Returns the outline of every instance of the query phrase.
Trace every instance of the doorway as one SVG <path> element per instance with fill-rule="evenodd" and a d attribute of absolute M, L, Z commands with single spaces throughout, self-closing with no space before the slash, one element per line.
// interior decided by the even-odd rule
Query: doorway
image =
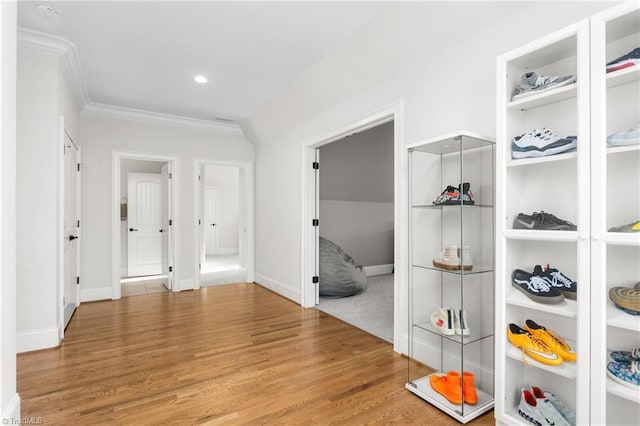
<path fill-rule="evenodd" d="M 79 286 L 80 274 L 79 270 L 80 249 L 79 245 L 80 229 L 80 148 L 71 137 L 68 131 L 64 129 L 64 120 L 62 117 L 61 124 L 63 131 L 62 140 L 64 157 L 63 178 L 63 227 L 63 278 L 62 306 L 63 330 L 67 327 L 80 301 L 79 296 Z"/>
<path fill-rule="evenodd" d="M 243 163 L 228 163 L 200 160 L 195 162 L 197 172 L 195 190 L 197 195 L 195 204 L 198 242 L 198 281 L 196 287 L 218 285 L 253 281 L 253 220 L 252 215 L 253 165 Z"/>
<path fill-rule="evenodd" d="M 113 278 L 112 293 L 114 299 L 126 296 L 172 291 L 174 287 L 174 246 L 176 222 L 176 208 L 174 200 L 177 187 L 176 158 L 121 152 L 115 152 L 113 159 L 113 227 L 114 231 L 113 248 Z"/>

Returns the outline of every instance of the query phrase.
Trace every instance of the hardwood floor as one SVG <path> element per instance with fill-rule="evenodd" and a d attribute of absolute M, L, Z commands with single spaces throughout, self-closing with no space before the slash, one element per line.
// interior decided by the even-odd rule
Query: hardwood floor
<path fill-rule="evenodd" d="M 22 397 L 22 417 L 41 417 L 46 425 L 141 424 L 363 424 L 367 423 L 441 425 L 458 423 L 404 389 L 407 372 L 407 359 L 394 352 L 390 344 L 314 309 L 305 309 L 255 284 L 234 284 L 178 293 L 161 293 L 128 297 L 117 301 L 87 303 L 80 306 L 66 331 L 64 343 L 58 348 L 18 355 L 18 391 Z M 472 422 L 478 425 L 495 424 L 491 411 Z"/>

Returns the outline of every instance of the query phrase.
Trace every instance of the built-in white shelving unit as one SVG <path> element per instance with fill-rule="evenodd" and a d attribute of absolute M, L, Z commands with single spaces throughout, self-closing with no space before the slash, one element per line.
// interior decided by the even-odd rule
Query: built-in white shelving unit
<path fill-rule="evenodd" d="M 613 286 L 631 286 L 640 280 L 640 233 L 609 232 L 609 228 L 632 222 L 640 217 L 640 146 L 607 147 L 607 135 L 635 127 L 640 123 L 640 65 L 606 74 L 606 63 L 640 47 L 640 10 L 637 4 L 627 3 L 594 16 L 499 57 L 497 63 L 496 259 L 496 420 L 501 425 L 532 424 L 517 413 L 522 388 L 534 385 L 553 393 L 577 414 L 577 424 L 637 424 L 640 413 L 640 389 L 622 385 L 606 376 L 609 352 L 640 347 L 640 317 L 627 314 L 613 305 L 608 296 Z M 507 340 L 507 325 L 512 322 L 522 326 L 528 318 L 557 332 L 576 347 L 577 361 L 551 367 L 528 358 L 523 363 L 523 353 Z M 512 287 L 511 274 L 514 269 L 532 270 L 536 264 L 554 266 L 578 283 L 577 300 L 568 300 L 556 305 L 539 304 Z M 546 157 L 514 160 L 511 156 L 511 142 L 515 136 L 543 127 L 550 128 L 555 134 L 577 136 L 576 151 Z M 524 72 L 535 71 L 540 75 L 577 75 L 576 83 L 511 102 L 512 92 Z M 550 231 L 513 229 L 514 217 L 519 213 L 529 214 L 543 210 L 577 225 L 577 231 Z"/>

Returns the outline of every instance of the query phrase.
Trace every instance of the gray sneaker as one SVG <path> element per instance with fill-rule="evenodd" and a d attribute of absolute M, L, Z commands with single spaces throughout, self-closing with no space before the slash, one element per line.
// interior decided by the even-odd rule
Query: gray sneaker
<path fill-rule="evenodd" d="M 638 220 L 630 223 L 615 227 L 608 228 L 608 232 L 616 232 L 629 233 L 640 232 L 640 219 Z"/>
<path fill-rule="evenodd" d="M 568 85 L 576 82 L 576 75 L 570 75 L 561 77 L 557 76 L 540 76 L 535 72 L 529 72 L 522 75 L 520 84 L 515 88 L 512 96 L 512 100 L 516 100 L 524 97 L 533 95 L 551 89 Z"/>
<path fill-rule="evenodd" d="M 531 215 L 527 215 L 523 213 L 520 213 L 514 218 L 513 229 L 549 230 L 554 230 L 573 231 L 577 230 L 577 226 L 568 221 L 558 218 L 552 214 L 543 211 L 539 212 L 535 212 Z"/>

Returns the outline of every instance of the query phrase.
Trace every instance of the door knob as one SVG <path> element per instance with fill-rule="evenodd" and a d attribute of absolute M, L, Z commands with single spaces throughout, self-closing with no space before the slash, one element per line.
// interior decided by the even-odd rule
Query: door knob
<path fill-rule="evenodd" d="M 160 234 L 161 233 L 165 231 L 162 229 L 159 230 Z"/>
<path fill-rule="evenodd" d="M 78 236 L 73 235 L 69 235 L 68 239 L 70 240 L 68 241 L 72 241 L 79 238 L 78 237 Z"/>
<path fill-rule="evenodd" d="M 138 229 L 134 228 L 129 228 L 130 233 L 131 232 L 138 231 Z"/>
<path fill-rule="evenodd" d="M 216 226 L 216 224 L 214 223 L 212 223 L 211 226 Z"/>

